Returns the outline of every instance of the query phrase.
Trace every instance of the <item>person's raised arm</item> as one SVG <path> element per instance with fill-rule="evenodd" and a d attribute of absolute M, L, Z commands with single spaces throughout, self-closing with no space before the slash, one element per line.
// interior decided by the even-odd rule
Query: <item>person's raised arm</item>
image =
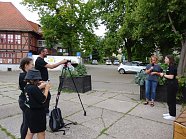
<path fill-rule="evenodd" d="M 58 67 L 60 65 L 67 63 L 67 60 L 65 59 L 57 63 L 53 64 L 46 64 L 45 67 L 48 68 L 52 69 Z"/>

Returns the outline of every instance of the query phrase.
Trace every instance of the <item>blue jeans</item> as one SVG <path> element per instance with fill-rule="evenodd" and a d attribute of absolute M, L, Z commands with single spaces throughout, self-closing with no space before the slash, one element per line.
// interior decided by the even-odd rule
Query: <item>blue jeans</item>
<path fill-rule="evenodd" d="M 156 90 L 158 82 L 157 81 L 145 80 L 145 91 L 146 99 L 151 100 L 155 100 L 156 92 Z"/>

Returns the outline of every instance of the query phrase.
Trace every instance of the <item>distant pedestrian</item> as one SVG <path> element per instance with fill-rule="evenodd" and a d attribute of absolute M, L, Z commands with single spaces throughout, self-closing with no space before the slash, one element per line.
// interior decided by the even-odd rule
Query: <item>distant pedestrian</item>
<path fill-rule="evenodd" d="M 152 106 L 154 106 L 154 102 L 156 94 L 156 90 L 158 83 L 158 79 L 159 75 L 162 70 L 160 66 L 160 65 L 157 64 L 158 60 L 158 57 L 154 55 L 152 55 L 150 59 L 150 64 L 147 65 L 145 72 L 147 73 L 147 77 L 145 81 L 145 88 L 146 102 L 145 100 L 144 105 L 150 104 L 150 106 L 154 107 Z"/>
<path fill-rule="evenodd" d="M 46 68 L 52 69 L 57 67 L 61 65 L 66 63 L 68 61 L 66 60 L 65 59 L 60 61 L 60 62 L 52 64 L 49 64 L 44 60 L 45 56 L 46 58 L 48 54 L 48 50 L 44 47 L 40 47 L 38 51 L 39 55 L 35 62 L 35 68 L 40 71 L 41 75 L 43 81 L 48 81 L 49 77 L 48 73 L 48 69 Z M 49 105 L 51 97 L 50 91 L 49 93 L 46 101 L 45 107 L 46 105 L 46 109 L 45 110 L 47 115 L 49 112 Z"/>
<path fill-rule="evenodd" d="M 26 103 L 28 107 L 26 110 L 25 114 L 26 116 L 26 121 L 28 125 L 28 129 L 26 137 L 26 139 L 32 139 L 35 133 L 37 133 L 37 135 L 38 139 L 45 139 L 46 121 L 46 117 L 45 108 L 44 104 L 47 98 L 50 87 L 50 83 L 42 82 L 38 81 L 41 80 L 41 75 L 39 71 L 39 70 L 32 69 L 27 72 L 25 79 L 27 81 L 27 85 L 25 86 L 25 90 L 27 101 Z"/>
<path fill-rule="evenodd" d="M 167 92 L 167 103 L 169 111 L 169 113 L 165 114 L 163 114 L 163 118 L 166 119 L 171 120 L 175 120 L 176 114 L 176 94 L 178 90 L 178 80 L 176 79 L 177 73 L 177 68 L 175 64 L 174 57 L 171 55 L 167 55 L 165 58 L 165 64 L 169 65 L 168 66 L 168 70 L 167 68 L 166 73 L 167 74 L 161 73 L 160 76 L 166 78 L 164 79 L 168 79 L 166 80 Z"/>
<path fill-rule="evenodd" d="M 26 75 L 26 74 L 28 71 L 29 70 L 33 68 L 33 60 L 30 58 L 26 57 L 22 59 L 21 60 L 20 64 L 20 68 L 22 71 L 19 75 L 19 89 L 21 90 L 21 94 L 19 96 L 19 106 L 21 109 L 23 113 L 23 119 L 20 130 L 21 138 L 21 139 L 25 139 L 27 133 L 28 127 L 25 116 L 26 107 L 27 108 L 25 104 L 26 100 L 26 96 L 24 90 L 24 89 L 26 85 L 26 83 L 24 79 Z"/>

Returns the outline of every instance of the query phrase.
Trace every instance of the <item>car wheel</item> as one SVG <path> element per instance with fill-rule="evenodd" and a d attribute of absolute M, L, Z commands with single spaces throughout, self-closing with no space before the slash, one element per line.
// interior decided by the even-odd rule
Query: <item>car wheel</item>
<path fill-rule="evenodd" d="M 120 74 L 124 74 L 125 72 L 125 70 L 124 69 L 120 69 L 119 72 Z"/>

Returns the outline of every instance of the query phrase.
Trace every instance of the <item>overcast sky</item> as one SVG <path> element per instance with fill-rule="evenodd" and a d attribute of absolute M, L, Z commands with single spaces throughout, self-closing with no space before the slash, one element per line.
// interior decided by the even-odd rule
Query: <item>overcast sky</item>
<path fill-rule="evenodd" d="M 39 23 L 38 18 L 39 20 L 39 17 L 37 13 L 38 12 L 31 12 L 26 8 L 27 7 L 22 5 L 19 3 L 23 0 L 0 0 L 2 2 L 12 2 L 15 7 L 23 14 L 26 19 L 32 21 L 36 23 Z"/>
<path fill-rule="evenodd" d="M 34 22 L 39 24 L 39 17 L 37 13 L 38 12 L 32 12 L 27 9 L 26 6 L 21 5 L 20 2 L 22 2 L 22 0 L 0 0 L 2 2 L 12 2 L 15 7 L 23 14 L 26 19 Z M 103 30 L 105 30 L 105 26 L 101 25 L 103 26 L 100 26 L 98 30 L 95 30 L 95 32 L 98 36 L 102 36 L 105 31 Z"/>

